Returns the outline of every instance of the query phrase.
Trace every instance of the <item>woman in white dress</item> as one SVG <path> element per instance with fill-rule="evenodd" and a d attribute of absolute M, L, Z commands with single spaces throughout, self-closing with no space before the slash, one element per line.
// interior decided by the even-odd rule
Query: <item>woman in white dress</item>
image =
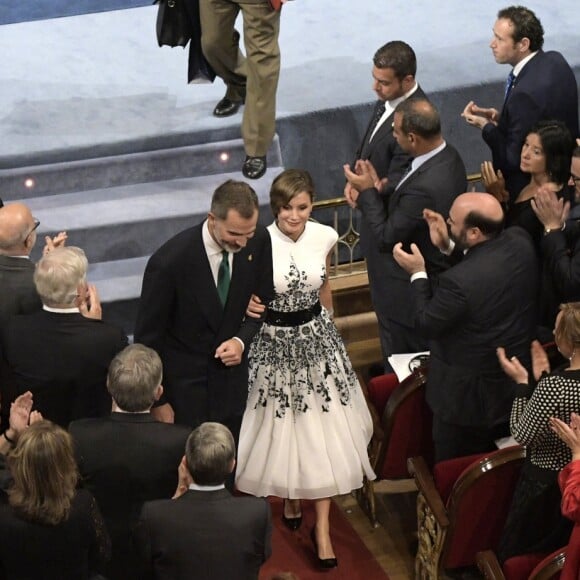
<path fill-rule="evenodd" d="M 336 567 L 337 561 L 330 538 L 329 513 L 332 496 L 347 493 L 362 486 L 364 474 L 371 480 L 375 477 L 368 458 L 367 447 L 372 435 L 372 421 L 361 389 L 338 332 L 332 321 L 332 296 L 327 274 L 332 250 L 338 236 L 332 228 L 310 221 L 314 191 L 312 180 L 307 171 L 287 170 L 274 179 L 270 195 L 275 222 L 268 227 L 272 241 L 275 299 L 268 305 L 266 319 L 249 350 L 249 395 L 240 435 L 236 483 L 239 490 L 258 496 L 274 495 L 285 499 L 283 521 L 292 530 L 298 529 L 302 520 L 300 499 L 315 500 L 316 523 L 312 536 L 320 565 L 325 568 Z"/>

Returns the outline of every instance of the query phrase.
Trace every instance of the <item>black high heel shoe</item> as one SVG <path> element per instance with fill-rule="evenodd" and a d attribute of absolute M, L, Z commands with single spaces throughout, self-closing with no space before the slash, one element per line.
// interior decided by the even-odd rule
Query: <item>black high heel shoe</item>
<path fill-rule="evenodd" d="M 334 568 L 338 566 L 338 562 L 336 557 L 332 558 L 320 558 L 318 551 L 318 546 L 315 533 L 315 529 L 312 527 L 311 533 L 311 537 L 314 547 L 317 559 L 320 567 L 324 569 L 330 569 Z"/>
<path fill-rule="evenodd" d="M 282 521 L 287 528 L 292 531 L 297 531 L 300 527 L 302 523 L 302 515 L 295 517 L 289 518 L 285 516 L 284 512 L 284 508 L 286 504 L 287 499 L 284 499 L 282 517 Z"/>

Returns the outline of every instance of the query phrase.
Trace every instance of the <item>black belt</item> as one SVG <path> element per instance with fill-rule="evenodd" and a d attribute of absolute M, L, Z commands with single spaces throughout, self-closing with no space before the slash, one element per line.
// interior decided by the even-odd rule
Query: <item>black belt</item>
<path fill-rule="evenodd" d="M 313 306 L 308 309 L 290 312 L 282 312 L 268 309 L 266 315 L 265 322 L 273 326 L 289 327 L 298 326 L 310 322 L 313 318 L 321 313 L 321 307 L 320 302 L 316 302 Z"/>

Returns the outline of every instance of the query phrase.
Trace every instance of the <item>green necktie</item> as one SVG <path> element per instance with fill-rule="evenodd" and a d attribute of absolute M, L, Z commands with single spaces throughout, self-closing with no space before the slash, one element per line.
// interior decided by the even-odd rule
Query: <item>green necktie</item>
<path fill-rule="evenodd" d="M 230 276 L 229 255 L 227 251 L 223 249 L 222 254 L 222 259 L 219 267 L 218 274 L 217 288 L 220 299 L 222 306 L 225 306 L 229 290 L 230 282 Z"/>

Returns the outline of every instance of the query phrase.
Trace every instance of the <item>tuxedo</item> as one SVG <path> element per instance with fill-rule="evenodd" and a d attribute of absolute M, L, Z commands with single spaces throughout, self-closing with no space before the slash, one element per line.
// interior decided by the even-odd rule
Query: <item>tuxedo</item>
<path fill-rule="evenodd" d="M 5 325 L 2 338 L 5 369 L 2 380 L 2 408 L 3 418 L 7 417 L 11 403 L 15 397 L 29 390 L 34 394 L 34 408 L 42 413 L 44 417 L 66 428 L 71 420 L 87 417 L 103 416 L 110 412 L 111 400 L 106 388 L 106 378 L 109 365 L 114 356 L 127 345 L 127 338 L 121 330 L 103 321 L 86 318 L 79 313 L 57 313 L 40 310 L 31 314 L 14 316 Z"/>
<path fill-rule="evenodd" d="M 565 123 L 574 139 L 578 134 L 578 94 L 576 78 L 569 65 L 560 53 L 554 51 L 544 52 L 540 50 L 522 69 L 517 76 L 508 97 L 503 106 L 498 124 L 488 123 L 483 127 L 482 136 L 492 152 L 493 163 L 496 170 L 501 170 L 506 181 L 506 186 L 513 201 L 529 180 L 529 174 L 524 174 L 520 169 L 520 158 L 522 146 L 526 136 L 534 124 L 541 120 L 557 119 Z"/>
<path fill-rule="evenodd" d="M 225 308 L 221 305 L 202 237 L 202 223 L 178 234 L 167 242 L 150 258 L 145 271 L 135 331 L 135 341 L 148 345 L 159 353 L 164 367 L 163 383 L 167 400 L 175 410 L 175 421 L 193 428 L 205 421 L 218 421 L 229 427 L 236 438 L 246 401 L 248 385 L 247 356 L 251 341 L 262 321 L 244 315 L 252 294 L 258 295 L 265 304 L 273 297 L 272 258 L 270 237 L 264 227 L 258 226 L 254 235 L 243 249 L 234 254 L 230 288 Z M 214 354 L 219 344 L 235 336 L 241 339 L 245 346 L 242 364 L 226 367 Z"/>
<path fill-rule="evenodd" d="M 142 567 L 140 579 L 173 580 L 232 580 L 257 580 L 260 566 L 271 554 L 271 510 L 265 499 L 252 497 L 233 497 L 225 488 L 214 491 L 203 491 L 191 490 L 175 500 L 160 500 L 144 504 L 136 536 Z"/>
<path fill-rule="evenodd" d="M 137 523 L 142 506 L 145 501 L 171 498 L 177 486 L 177 469 L 185 450 L 185 444 L 190 432 L 186 427 L 158 422 L 148 413 L 114 413 L 107 417 L 77 420 L 71 423 L 69 429 L 74 441 L 77 460 L 83 484 L 96 498 L 110 535 L 112 544 L 112 559 L 106 574 L 110 580 L 138 580 L 138 567 L 131 541 L 132 532 Z"/>
<path fill-rule="evenodd" d="M 42 304 L 36 290 L 33 280 L 35 265 L 30 259 L 10 256 L 0 255 L 0 324 L 10 316 L 16 314 L 25 314 L 40 309 Z"/>
<path fill-rule="evenodd" d="M 538 271 L 536 255 L 529 234 L 519 227 L 505 229 L 497 238 L 483 242 L 469 249 L 461 261 L 439 276 L 437 287 L 433 290 L 428 279 L 417 279 L 411 285 L 417 306 L 415 330 L 430 341 L 431 356 L 427 389 L 427 400 L 436 418 L 453 425 L 489 431 L 499 425 L 507 425 L 515 392 L 515 385 L 502 371 L 496 355 L 496 347 L 504 346 L 508 357 L 517 356 L 522 363 L 529 368 L 530 355 L 529 349 L 535 330 Z M 446 457 L 466 455 L 480 451 L 463 449 L 462 453 L 445 453 Z M 438 442 L 435 436 L 436 455 L 441 458 L 437 448 Z"/>
<path fill-rule="evenodd" d="M 356 153 L 355 164 L 358 159 L 370 160 L 378 174 L 379 178 L 387 177 L 389 181 L 389 189 L 392 191 L 404 173 L 411 160 L 410 156 L 401 149 L 393 134 L 394 110 L 383 122 L 373 135 L 374 119 L 378 108 L 382 106 L 382 100 L 377 102 L 362 141 Z M 387 311 L 388 305 L 388 276 L 384 261 L 385 256 L 373 235 L 363 213 L 359 226 L 360 236 L 360 247 L 366 260 L 371 298 L 378 320 L 382 351 L 385 358 L 392 353 L 391 333 L 389 328 Z M 427 98 L 421 88 L 417 89 L 409 98 Z"/>
<path fill-rule="evenodd" d="M 374 188 L 361 192 L 357 202 L 367 224 L 374 243 L 380 252 L 383 275 L 381 279 L 381 293 L 380 310 L 387 318 L 392 329 L 392 353 L 409 352 L 423 349 L 423 345 L 415 344 L 412 331 L 415 315 L 415 305 L 410 292 L 408 275 L 395 261 L 392 255 L 392 247 L 400 241 L 408 251 L 411 242 L 417 244 L 426 260 L 427 271 L 434 277 L 449 266 L 443 255 L 431 244 L 428 227 L 422 215 L 424 209 L 428 208 L 447 216 L 454 199 L 466 190 L 467 183 L 465 166 L 458 153 L 451 145 L 447 144 L 442 150 L 429 159 L 402 181 L 397 189 L 391 193 L 386 204 L 382 196 Z"/>

